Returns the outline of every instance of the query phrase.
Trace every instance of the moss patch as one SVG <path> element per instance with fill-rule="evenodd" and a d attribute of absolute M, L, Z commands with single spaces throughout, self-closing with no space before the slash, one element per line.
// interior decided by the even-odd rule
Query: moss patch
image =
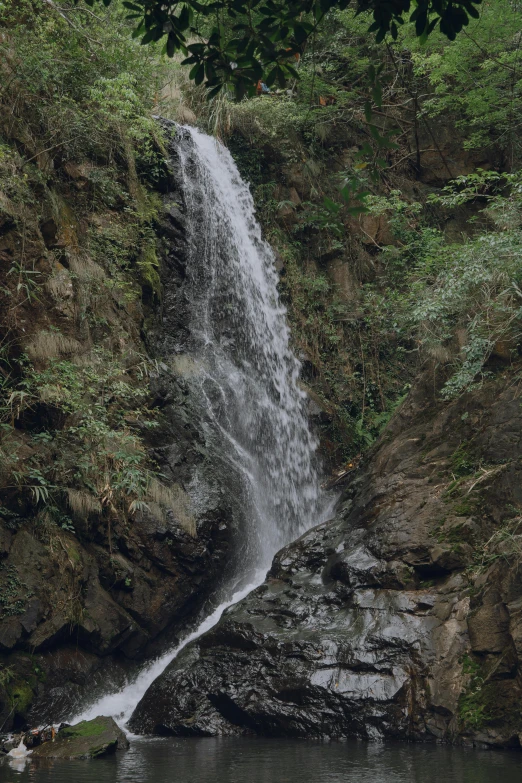
<path fill-rule="evenodd" d="M 7 690 L 13 711 L 17 714 L 25 714 L 31 705 L 34 697 L 33 691 L 29 684 L 23 680 L 17 680 L 8 686 Z"/>
<path fill-rule="evenodd" d="M 151 245 L 147 245 L 143 250 L 137 264 L 140 274 L 140 281 L 142 286 L 150 288 L 153 293 L 159 298 L 161 297 L 161 282 L 158 270 L 159 264 L 155 248 Z"/>
<path fill-rule="evenodd" d="M 466 443 L 461 443 L 451 457 L 451 469 L 453 474 L 457 477 L 462 477 L 472 475 L 474 474 L 478 467 L 477 459 L 471 454 Z"/>
<path fill-rule="evenodd" d="M 83 737 L 94 737 L 99 736 L 105 732 L 107 728 L 104 720 L 99 718 L 89 721 L 83 721 L 73 726 L 64 728 L 61 733 L 64 739 Z"/>
<path fill-rule="evenodd" d="M 35 749 L 33 753 L 33 758 L 91 759 L 97 758 L 128 747 L 128 742 L 124 734 L 119 728 L 112 718 L 100 716 L 91 721 L 83 721 L 73 726 L 65 728 L 58 733 L 55 742 L 47 742 Z"/>

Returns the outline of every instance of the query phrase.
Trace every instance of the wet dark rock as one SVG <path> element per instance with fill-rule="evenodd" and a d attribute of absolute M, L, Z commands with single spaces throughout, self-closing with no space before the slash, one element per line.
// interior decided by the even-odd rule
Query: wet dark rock
<path fill-rule="evenodd" d="M 51 248 L 55 246 L 56 239 L 58 231 L 58 226 L 56 222 L 52 217 L 41 224 L 40 228 L 45 244 L 47 248 Z"/>
<path fill-rule="evenodd" d="M 501 603 L 494 604 L 484 604 L 470 614 L 468 618 L 468 627 L 471 649 L 476 653 L 502 653 L 510 642 L 509 627 L 509 614 L 506 607 Z"/>
<path fill-rule="evenodd" d="M 508 534 L 499 537 L 499 551 L 491 536 L 499 529 L 515 529 L 521 496 L 522 408 L 506 382 L 493 382 L 463 399 L 445 404 L 433 400 L 432 391 L 419 383 L 391 423 L 361 470 L 347 477 L 336 519 L 315 528 L 277 554 L 264 584 L 225 614 L 217 626 L 185 649 L 148 690 L 130 721 L 134 732 L 190 736 L 256 734 L 268 736 L 388 738 L 461 742 L 480 746 L 519 747 L 522 728 L 519 706 L 522 695 L 522 550 Z M 464 453 L 469 466 L 454 478 Z M 482 564 L 486 550 L 490 564 Z"/>
<path fill-rule="evenodd" d="M 112 718 L 100 716 L 93 720 L 82 722 L 59 731 L 54 741 L 46 742 L 36 747 L 32 752 L 32 759 L 95 759 L 129 748 L 129 743 L 125 735 Z"/>
<path fill-rule="evenodd" d="M 426 662 L 434 660 L 432 635 L 443 624 L 433 613 L 433 598 L 427 590 L 384 590 L 382 584 L 398 582 L 397 570 L 364 550 L 360 529 L 348 534 L 342 521 L 321 525 L 278 554 L 266 582 L 238 606 L 228 611 L 220 624 L 186 652 L 152 686 L 132 717 L 132 729 L 150 733 L 197 735 L 256 733 L 271 736 L 342 737 L 354 734 L 362 737 L 403 736 L 411 731 L 412 717 L 408 708 L 414 697 L 427 692 Z M 412 680 L 411 669 L 424 656 L 425 660 Z M 457 633 L 466 630 L 462 617 Z"/>

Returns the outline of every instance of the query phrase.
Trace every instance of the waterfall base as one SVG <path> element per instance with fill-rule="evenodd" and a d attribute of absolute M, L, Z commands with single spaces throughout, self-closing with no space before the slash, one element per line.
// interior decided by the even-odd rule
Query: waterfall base
<path fill-rule="evenodd" d="M 224 615 L 220 623 L 186 650 L 149 689 L 130 721 L 134 731 L 184 736 L 256 734 L 267 736 L 385 739 L 454 742 L 486 747 L 521 747 L 522 727 L 520 714 L 522 650 L 522 628 L 519 536 L 496 536 L 499 509 L 512 509 L 503 529 L 519 529 L 520 517 L 512 511 L 519 505 L 522 416 L 520 403 L 508 383 L 501 393 L 493 380 L 465 399 L 426 408 L 427 391 L 421 382 L 386 429 L 386 434 L 367 465 L 348 481 L 338 518 L 315 528 L 279 552 L 264 584 Z M 468 444 L 469 458 L 490 468 L 462 477 L 455 488 L 454 455 L 462 454 L 462 443 Z"/>
<path fill-rule="evenodd" d="M 406 587 L 400 564 L 377 559 L 366 547 L 364 530 L 348 531 L 343 517 L 313 529 L 278 554 L 265 583 L 242 602 L 228 611 L 219 624 L 182 654 L 152 686 L 134 713 L 130 726 L 135 732 L 191 736 L 253 734 L 293 737 L 343 737 L 355 735 L 365 738 L 421 736 L 419 707 L 413 714 L 410 708 L 414 691 L 423 685 L 419 657 L 426 659 L 436 621 L 430 611 L 432 600 L 428 591 L 399 590 Z M 444 600 L 457 598 L 457 584 Z M 458 633 L 463 631 L 462 625 L 453 618 Z"/>

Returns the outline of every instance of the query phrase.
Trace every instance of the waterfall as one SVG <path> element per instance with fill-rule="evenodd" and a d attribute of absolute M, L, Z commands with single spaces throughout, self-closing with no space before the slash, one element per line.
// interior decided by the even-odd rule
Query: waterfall
<path fill-rule="evenodd" d="M 215 139 L 192 128 L 184 128 L 179 141 L 179 153 L 182 164 L 184 198 L 190 247 L 187 271 L 189 281 L 187 291 L 192 319 L 190 352 L 198 369 L 191 379 L 206 415 L 208 438 L 220 459 L 224 459 L 238 477 L 247 520 L 241 557 L 243 568 L 245 555 L 251 565 L 268 567 L 275 551 L 306 529 L 317 515 L 318 485 L 314 461 L 315 441 L 309 430 L 306 412 L 306 396 L 298 386 L 299 364 L 291 350 L 285 309 L 279 301 L 273 251 L 262 238 L 249 188 L 242 180 L 230 152 Z"/>
<path fill-rule="evenodd" d="M 190 127 L 178 129 L 175 149 L 181 163 L 183 203 L 189 245 L 185 289 L 190 311 L 189 338 L 176 362 L 192 367 L 186 378 L 201 415 L 212 459 L 219 463 L 225 485 L 241 509 L 235 570 L 220 596 L 221 603 L 181 645 L 145 668 L 138 678 L 119 693 L 109 694 L 75 719 L 91 718 L 99 714 L 113 714 L 123 726 L 149 685 L 187 642 L 202 634 L 218 621 L 225 607 L 240 599 L 261 582 L 275 552 L 325 516 L 318 480 L 315 456 L 316 443 L 307 423 L 306 396 L 299 386 L 299 362 L 291 351 L 286 312 L 279 299 L 274 254 L 263 238 L 255 215 L 253 199 L 228 150 L 218 140 Z"/>

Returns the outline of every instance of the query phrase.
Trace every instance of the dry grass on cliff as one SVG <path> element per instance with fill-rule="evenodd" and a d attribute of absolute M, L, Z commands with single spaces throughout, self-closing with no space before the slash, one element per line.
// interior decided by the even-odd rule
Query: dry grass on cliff
<path fill-rule="evenodd" d="M 76 254 L 71 256 L 69 263 L 71 272 L 76 276 L 80 283 L 100 282 L 106 279 L 107 275 L 100 265 L 93 260 L 86 254 Z"/>
<path fill-rule="evenodd" d="M 68 298 L 73 296 L 74 292 L 73 292 L 71 280 L 67 274 L 58 272 L 49 277 L 45 283 L 45 287 L 54 299 L 59 300 Z"/>
<path fill-rule="evenodd" d="M 58 332 L 44 331 L 39 331 L 27 347 L 27 352 L 30 358 L 34 360 L 42 360 L 64 356 L 78 355 L 82 350 L 81 344 L 76 340 Z"/>
<path fill-rule="evenodd" d="M 161 516 L 164 517 L 164 510 L 170 510 L 174 517 L 188 534 L 194 537 L 196 536 L 196 520 L 192 512 L 192 504 L 189 496 L 182 487 L 176 484 L 169 487 L 161 483 L 157 479 L 152 478 L 149 483 L 147 494 L 151 501 L 150 508 L 154 514 L 154 504 L 162 511 Z"/>
<path fill-rule="evenodd" d="M 72 488 L 67 488 L 67 494 L 68 504 L 73 513 L 84 519 L 88 517 L 91 513 L 97 515 L 102 513 L 102 506 L 98 499 L 92 495 L 84 491 L 77 490 Z"/>

